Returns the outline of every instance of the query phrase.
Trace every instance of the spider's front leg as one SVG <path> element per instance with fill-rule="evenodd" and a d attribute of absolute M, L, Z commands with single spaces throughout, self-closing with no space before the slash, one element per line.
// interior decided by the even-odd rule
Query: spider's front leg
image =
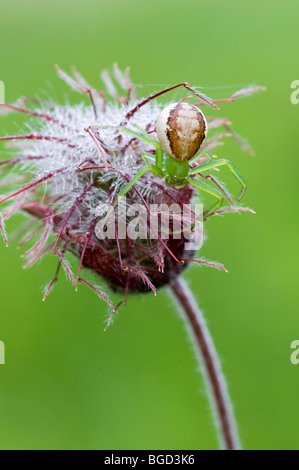
<path fill-rule="evenodd" d="M 148 164 L 148 159 L 153 156 L 144 152 L 140 155 L 146 164 L 144 167 L 140 168 L 138 172 L 135 175 L 128 183 L 120 192 L 115 200 L 113 204 L 102 221 L 100 225 L 100 229 L 103 229 L 107 221 L 113 212 L 115 208 L 121 200 L 132 188 L 141 177 L 148 171 L 150 171 L 160 178 L 164 178 L 164 174 L 162 170 L 154 165 Z"/>
<path fill-rule="evenodd" d="M 131 180 L 123 189 L 119 194 L 116 201 L 115 201 L 112 208 L 115 208 L 117 204 L 127 193 L 134 185 L 147 171 L 151 171 L 160 178 L 163 178 L 165 175 L 162 167 L 163 163 L 163 152 L 160 143 L 154 139 L 153 139 L 144 131 L 138 126 L 134 126 L 141 132 L 139 133 L 125 127 L 117 127 L 121 130 L 150 145 L 154 145 L 156 152 L 155 158 L 151 153 L 143 152 L 141 155 L 141 157 L 145 163 L 145 166 L 141 168 Z M 150 164 L 148 160 L 155 160 L 155 165 Z"/>
<path fill-rule="evenodd" d="M 220 160 L 213 161 L 196 167 L 190 170 L 189 175 L 194 175 L 226 165 L 240 183 L 241 183 L 242 187 L 241 191 L 234 203 L 238 202 L 242 197 L 247 187 L 247 184 L 243 176 L 233 164 L 233 163 L 228 160 L 224 159 L 218 159 Z"/>
<path fill-rule="evenodd" d="M 103 150 L 100 144 L 96 141 L 95 137 L 92 133 L 92 129 L 115 129 L 120 130 L 127 133 L 131 135 L 137 139 L 154 146 L 156 151 L 155 160 L 156 167 L 158 167 L 162 172 L 163 160 L 163 152 L 160 143 L 156 140 L 150 137 L 146 132 L 142 130 L 139 126 L 135 125 L 136 129 L 141 133 L 139 133 L 128 128 L 121 126 L 88 126 L 87 131 L 91 136 L 101 152 L 104 159 Z M 105 165 L 107 166 L 107 162 L 105 161 Z M 144 151 L 143 155 L 146 153 Z"/>
<path fill-rule="evenodd" d="M 155 174 L 160 178 L 164 178 L 163 163 L 163 152 L 161 146 L 159 142 L 151 138 L 147 133 L 137 126 L 135 126 L 139 131 L 139 133 L 128 128 L 121 126 L 92 126 L 89 128 L 98 128 L 96 129 L 105 128 L 112 128 L 120 130 L 127 133 L 131 135 L 137 139 L 155 147 L 156 153 L 155 158 L 151 153 L 143 152 L 141 155 L 141 157 L 145 163 L 145 166 L 139 169 L 139 170 L 126 186 L 121 190 L 113 204 L 100 224 L 100 228 L 103 229 L 107 221 L 113 212 L 115 208 L 120 201 L 131 189 L 134 185 L 147 171 L 151 171 Z M 155 165 L 150 164 L 148 160 L 155 160 Z"/>
<path fill-rule="evenodd" d="M 154 146 L 156 151 L 155 160 L 156 167 L 162 171 L 163 159 L 163 152 L 160 144 L 157 140 L 153 139 L 144 131 L 138 126 L 134 126 L 141 132 L 139 133 L 134 131 L 128 128 L 124 127 L 119 127 L 119 129 L 150 145 Z M 141 156 L 144 160 L 143 156 L 145 156 L 147 152 L 144 152 Z"/>

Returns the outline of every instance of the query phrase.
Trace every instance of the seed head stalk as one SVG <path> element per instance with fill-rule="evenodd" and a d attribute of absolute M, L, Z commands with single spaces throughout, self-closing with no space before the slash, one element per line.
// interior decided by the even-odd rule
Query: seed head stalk
<path fill-rule="evenodd" d="M 241 448 L 236 422 L 225 378 L 223 374 L 219 358 L 205 320 L 203 315 L 197 305 L 193 295 L 186 282 L 179 276 L 169 289 L 170 295 L 176 300 L 196 350 L 199 362 L 206 384 L 209 398 L 221 446 L 225 450 L 240 450 Z"/>

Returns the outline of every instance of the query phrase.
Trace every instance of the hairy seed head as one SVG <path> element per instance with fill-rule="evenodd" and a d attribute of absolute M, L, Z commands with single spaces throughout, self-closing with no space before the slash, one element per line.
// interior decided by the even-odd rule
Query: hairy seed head
<path fill-rule="evenodd" d="M 92 88 L 77 70 L 73 70 L 73 78 L 57 67 L 58 75 L 75 90 L 89 97 L 90 104 L 61 105 L 32 98 L 23 98 L 13 105 L 5 104 L 0 108 L 1 113 L 17 111 L 27 116 L 26 131 L 21 135 L 0 137 L 13 154 L 11 158 L 0 161 L 2 186 L 13 187 L 13 191 L 0 197 L 2 212 L 0 216 L 0 230 L 7 244 L 4 224 L 11 216 L 20 211 L 30 217 L 24 225 L 21 245 L 31 241 L 33 245 L 26 252 L 26 266 L 31 266 L 48 253 L 52 253 L 58 260 L 57 271 L 45 291 L 45 299 L 58 278 L 58 272 L 62 266 L 75 286 L 83 282 L 91 288 L 115 310 L 106 294 L 81 275 L 82 268 L 86 267 L 106 280 L 112 288 L 125 291 L 125 299 L 129 291 L 152 291 L 173 281 L 182 271 L 190 261 L 215 266 L 223 270 L 222 265 L 194 259 L 194 252 L 186 252 L 184 236 L 177 237 L 174 228 L 174 218 L 170 222 L 170 234 L 168 239 L 163 238 L 160 226 L 156 231 L 150 227 L 151 205 L 176 205 L 181 209 L 192 202 L 196 192 L 194 187 L 188 184 L 183 187 L 167 186 L 166 181 L 149 171 L 138 179 L 126 196 L 126 207 L 139 203 L 144 209 L 147 238 L 121 238 L 116 229 L 114 238 L 98 239 L 95 228 L 98 222 L 100 206 L 111 205 L 115 207 L 115 216 L 121 218 L 116 202 L 119 194 L 145 164 L 140 154 L 155 155 L 152 146 L 119 129 L 125 125 L 133 130 L 136 124 L 155 139 L 159 138 L 165 153 L 183 161 L 188 160 L 196 154 L 199 148 L 209 151 L 221 143 L 222 137 L 233 134 L 229 131 L 215 135 L 203 144 L 207 130 L 207 121 L 197 107 L 183 102 L 169 106 L 163 110 L 163 106 L 156 97 L 182 85 L 202 99 L 197 105 L 214 104 L 191 89 L 187 83 L 183 83 L 141 100 L 137 99 L 127 70 L 123 73 L 114 65 L 114 75 L 118 84 L 125 92 L 125 96 L 120 95 L 107 72 L 101 74 L 111 98 L 107 100 L 105 93 Z M 77 274 L 73 275 L 67 256 L 70 252 L 79 260 Z M 228 121 L 208 117 L 209 127 L 216 129 Z M 231 207 L 217 212 L 231 212 L 248 209 L 238 207 Z M 257 89 L 242 90 L 241 96 L 251 93 Z M 166 123 L 167 133 L 162 135 L 161 124 Z M 204 163 L 204 156 L 197 160 L 196 164 Z M 13 169 L 17 174 L 16 178 L 11 176 Z"/>

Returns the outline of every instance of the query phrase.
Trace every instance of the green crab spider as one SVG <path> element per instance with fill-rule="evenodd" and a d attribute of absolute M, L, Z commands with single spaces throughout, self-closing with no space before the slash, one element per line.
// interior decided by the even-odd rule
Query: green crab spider
<path fill-rule="evenodd" d="M 207 131 L 207 124 L 203 113 L 195 106 L 183 101 L 170 105 L 163 109 L 157 119 L 156 129 L 158 140 L 154 139 L 138 126 L 134 126 L 137 131 L 121 126 L 114 127 L 150 145 L 155 148 L 155 156 L 145 151 L 140 155 L 145 164 L 120 192 L 112 207 L 115 208 L 120 200 L 127 194 L 136 183 L 146 172 L 150 171 L 160 178 L 165 178 L 166 184 L 181 187 L 190 184 L 200 191 L 205 192 L 215 197 L 216 201 L 205 213 L 205 219 L 222 205 L 224 199 L 223 195 L 219 190 L 204 182 L 194 178 L 195 175 L 200 175 L 204 172 L 226 165 L 240 183 L 242 187 L 241 191 L 234 203 L 238 202 L 244 194 L 247 185 L 244 178 L 230 160 L 222 159 L 211 161 L 211 157 L 208 152 L 199 152 L 202 143 L 206 137 Z M 203 155 L 208 157 L 209 161 L 190 169 L 190 164 Z M 107 214 L 103 223 L 108 219 L 110 214 Z M 97 125 L 90 128 L 99 128 Z"/>

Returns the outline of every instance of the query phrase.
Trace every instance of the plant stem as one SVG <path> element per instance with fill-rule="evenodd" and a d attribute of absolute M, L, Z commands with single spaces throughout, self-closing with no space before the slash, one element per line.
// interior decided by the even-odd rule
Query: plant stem
<path fill-rule="evenodd" d="M 198 307 L 192 293 L 184 279 L 178 278 L 172 285 L 170 289 L 179 303 L 180 310 L 182 311 L 184 319 L 187 320 L 188 328 L 198 353 L 209 394 L 209 398 L 222 447 L 226 450 L 237 450 L 241 448 L 238 436 L 237 427 L 231 402 L 229 396 L 226 382 L 221 369 L 221 365 L 209 331 L 202 313 Z"/>

